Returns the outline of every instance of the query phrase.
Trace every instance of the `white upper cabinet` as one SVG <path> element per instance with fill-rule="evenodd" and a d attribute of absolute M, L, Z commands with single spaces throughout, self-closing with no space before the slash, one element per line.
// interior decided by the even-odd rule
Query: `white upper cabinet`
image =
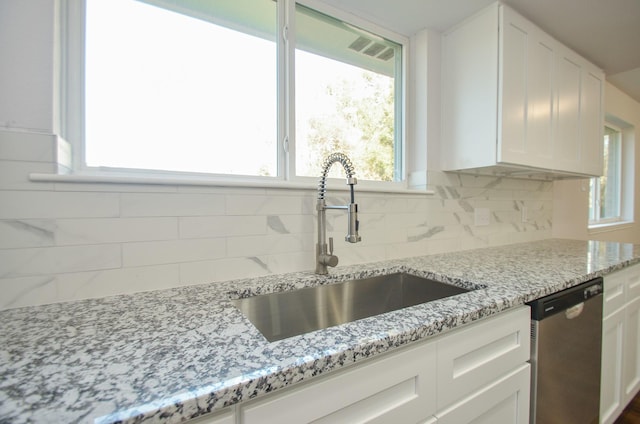
<path fill-rule="evenodd" d="M 515 164 L 524 164 L 543 169 L 553 157 L 553 136 L 552 125 L 554 93 L 554 51 L 553 40 L 541 33 L 537 34 L 534 25 L 516 15 L 503 12 L 501 22 L 497 24 L 502 27 L 499 54 L 501 65 L 497 75 L 500 86 L 497 95 L 503 97 L 497 101 L 500 115 L 491 121 L 498 125 L 497 150 L 497 162 Z M 499 16 L 496 10 L 491 10 L 492 14 Z"/>
<path fill-rule="evenodd" d="M 564 46 L 508 7 L 496 3 L 443 34 L 442 158 L 443 170 L 476 172 L 483 174 L 508 175 L 539 175 L 547 177 L 586 176 L 600 175 L 602 171 L 603 91 L 604 74 L 600 70 Z"/>

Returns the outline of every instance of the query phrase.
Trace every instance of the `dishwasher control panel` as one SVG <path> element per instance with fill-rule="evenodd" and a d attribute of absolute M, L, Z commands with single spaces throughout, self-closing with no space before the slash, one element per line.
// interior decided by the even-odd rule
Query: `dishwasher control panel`
<path fill-rule="evenodd" d="M 581 284 L 539 299 L 529 303 L 531 307 L 531 315 L 533 320 L 540 320 L 559 312 L 561 312 L 603 293 L 603 279 L 600 277 Z"/>
<path fill-rule="evenodd" d="M 584 299 L 586 300 L 590 298 L 600 294 L 603 293 L 603 288 L 602 283 L 599 283 L 592 286 L 588 287 L 584 289 Z"/>

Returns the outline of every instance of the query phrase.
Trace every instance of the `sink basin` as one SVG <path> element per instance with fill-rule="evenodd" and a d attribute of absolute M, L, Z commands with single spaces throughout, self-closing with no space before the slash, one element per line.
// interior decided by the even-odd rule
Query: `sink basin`
<path fill-rule="evenodd" d="M 448 284 L 404 273 L 391 274 L 333 284 L 255 296 L 232 301 L 270 342 L 384 313 L 466 292 L 470 290 Z"/>

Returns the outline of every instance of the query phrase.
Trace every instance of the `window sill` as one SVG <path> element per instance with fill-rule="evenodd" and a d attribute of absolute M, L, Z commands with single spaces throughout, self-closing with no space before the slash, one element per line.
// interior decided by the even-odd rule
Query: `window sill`
<path fill-rule="evenodd" d="M 317 181 L 303 181 L 297 182 L 278 180 L 271 181 L 261 180 L 244 180 L 201 178 L 193 176 L 139 175 L 97 174 L 59 174 L 31 173 L 29 177 L 30 181 L 39 182 L 50 182 L 88 184 L 94 183 L 117 184 L 160 185 L 195 186 L 223 187 L 256 188 L 293 190 L 317 190 Z M 362 192 L 420 195 L 434 195 L 433 190 L 407 188 L 397 185 L 389 186 L 365 183 L 357 185 L 357 191 Z M 330 190 L 348 190 L 347 184 L 337 186 L 333 185 Z"/>
<path fill-rule="evenodd" d="M 634 223 L 635 222 L 626 220 L 624 221 L 620 221 L 602 224 L 590 225 L 588 229 L 589 234 L 595 234 L 616 231 L 622 230 L 633 227 Z"/>

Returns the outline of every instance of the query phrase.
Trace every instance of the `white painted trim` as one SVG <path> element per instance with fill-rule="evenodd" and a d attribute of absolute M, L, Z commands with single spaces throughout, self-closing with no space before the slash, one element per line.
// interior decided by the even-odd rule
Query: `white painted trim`
<path fill-rule="evenodd" d="M 618 221 L 614 222 L 610 222 L 601 224 L 596 224 L 590 225 L 588 230 L 589 234 L 596 234 L 609 232 L 623 230 L 628 228 L 632 228 L 634 224 L 634 221 Z"/>
<path fill-rule="evenodd" d="M 151 175 L 127 175 L 100 173 L 82 174 L 59 174 L 31 173 L 29 177 L 30 181 L 37 182 L 83 183 L 128 184 L 157 185 L 173 185 L 196 186 L 262 188 L 305 190 L 317 191 L 317 184 L 313 182 L 295 182 L 278 180 L 270 181 L 266 180 L 236 179 L 216 179 L 187 175 L 183 176 Z M 408 189 L 395 185 L 391 186 L 379 185 L 368 185 L 359 183 L 355 191 L 359 192 L 382 193 L 416 195 L 433 195 L 435 191 L 429 190 Z M 331 184 L 331 190 L 345 191 L 350 188 L 345 184 Z"/>

